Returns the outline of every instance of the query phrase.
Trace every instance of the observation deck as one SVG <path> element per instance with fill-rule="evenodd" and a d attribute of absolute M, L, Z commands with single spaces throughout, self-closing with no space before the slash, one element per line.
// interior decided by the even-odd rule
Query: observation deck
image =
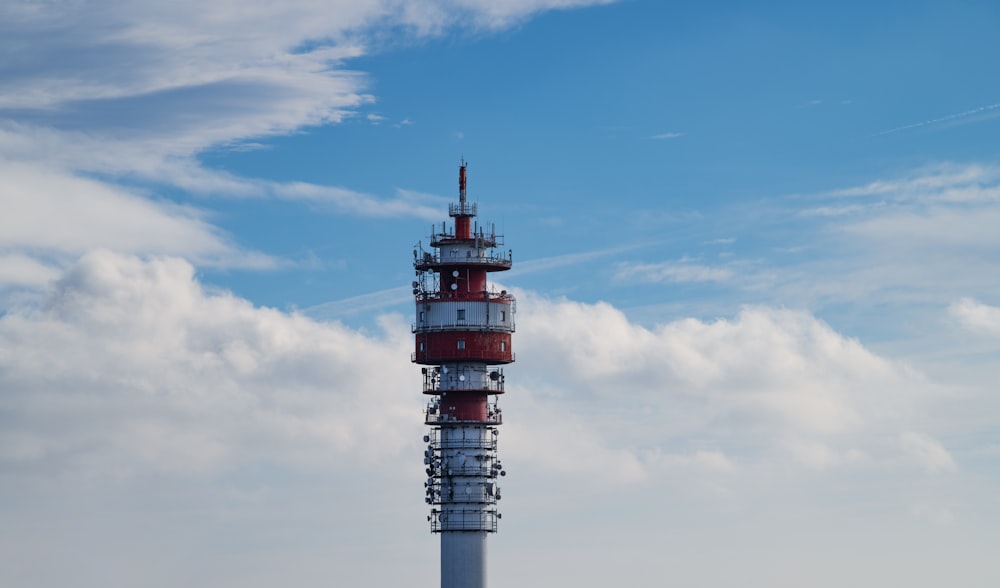
<path fill-rule="evenodd" d="M 471 374 L 461 373 L 443 373 L 435 369 L 422 368 L 424 380 L 423 385 L 423 393 L 430 395 L 440 395 L 444 393 L 459 392 L 476 392 L 494 395 L 505 394 L 504 386 L 505 378 L 501 370 L 494 370 L 487 373 Z M 481 375 L 486 377 L 476 377 Z"/>
<path fill-rule="evenodd" d="M 460 255 L 460 251 L 456 249 L 445 252 L 439 251 L 432 252 L 423 250 L 418 247 L 414 251 L 414 268 L 419 271 L 439 270 L 443 268 L 462 266 L 466 267 L 473 266 L 480 267 L 488 271 L 502 271 L 510 269 L 512 265 L 512 252 L 508 251 L 506 256 L 486 251 L 480 248 L 480 252 L 476 254 L 470 249 L 466 249 L 465 255 Z M 437 247 L 445 242 L 438 241 Z"/>

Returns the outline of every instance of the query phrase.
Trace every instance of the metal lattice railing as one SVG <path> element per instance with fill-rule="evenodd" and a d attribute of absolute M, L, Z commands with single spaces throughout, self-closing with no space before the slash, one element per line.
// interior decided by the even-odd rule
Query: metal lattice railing
<path fill-rule="evenodd" d="M 446 512 L 432 512 L 429 516 L 432 532 L 438 532 L 455 530 L 458 531 L 478 531 L 496 532 L 498 513 L 491 510 L 470 509 Z"/>

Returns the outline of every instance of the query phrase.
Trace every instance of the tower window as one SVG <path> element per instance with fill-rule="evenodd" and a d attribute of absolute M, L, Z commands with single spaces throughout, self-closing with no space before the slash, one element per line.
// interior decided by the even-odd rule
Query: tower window
<path fill-rule="evenodd" d="M 423 352 L 425 348 L 424 343 L 422 340 L 420 343 L 419 341 L 419 351 Z"/>
<path fill-rule="evenodd" d="M 501 341 L 501 351 L 505 352 L 507 348 L 506 342 L 505 341 Z"/>
<path fill-rule="evenodd" d="M 466 349 L 465 344 L 465 340 L 458 340 L 457 343 L 457 349 L 462 350 Z"/>
<path fill-rule="evenodd" d="M 500 318 L 501 322 L 506 322 L 506 312 L 505 310 L 501 310 L 500 313 Z"/>
<path fill-rule="evenodd" d="M 466 317 L 466 310 L 464 309 L 457 309 L 457 320 L 462 321 L 464 321 Z"/>

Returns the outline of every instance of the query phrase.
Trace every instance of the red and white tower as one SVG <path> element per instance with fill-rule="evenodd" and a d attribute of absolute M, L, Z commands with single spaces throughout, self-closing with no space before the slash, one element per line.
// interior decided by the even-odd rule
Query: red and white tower
<path fill-rule="evenodd" d="M 497 530 L 499 478 L 505 474 L 497 454 L 498 427 L 503 422 L 496 398 L 505 391 L 502 365 L 515 361 L 510 339 L 514 329 L 515 299 L 505 291 L 498 292 L 487 283 L 487 273 L 511 269 L 512 255 L 494 252 L 504 243 L 493 227 L 481 226 L 475 221 L 477 206 L 466 198 L 466 163 L 462 162 L 459 175 L 459 203 L 449 205 L 449 216 L 455 220 L 450 230 L 446 223 L 432 229 L 427 251 L 420 242 L 414 250 L 416 321 L 413 326 L 416 348 L 411 360 L 423 366 L 423 393 L 431 396 L 425 412 L 425 423 L 432 428 L 425 437 L 426 501 L 430 506 L 431 531 L 441 535 L 441 588 L 484 588 L 486 584 L 486 537 Z"/>

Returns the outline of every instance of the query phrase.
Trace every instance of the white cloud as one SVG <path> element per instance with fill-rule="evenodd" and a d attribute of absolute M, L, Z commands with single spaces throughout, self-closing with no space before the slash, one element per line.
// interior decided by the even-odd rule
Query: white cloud
<path fill-rule="evenodd" d="M 863 185 L 831 191 L 826 195 L 836 197 L 878 197 L 900 202 L 932 203 L 941 201 L 958 202 L 997 201 L 998 187 L 997 183 L 1000 179 L 1000 169 L 993 165 L 971 164 L 964 165 L 945 163 L 916 170 L 901 177 L 887 180 L 879 180 Z"/>
<path fill-rule="evenodd" d="M 606 303 L 589 304 L 541 299 L 528 293 L 519 293 L 518 371 L 525 388 L 532 390 L 537 404 L 549 404 L 570 415 L 589 414 L 591 434 L 607 439 L 613 429 L 618 447 L 630 449 L 641 464 L 645 448 L 659 448 L 660 455 L 683 455 L 691 453 L 670 448 L 681 439 L 686 443 L 723 443 L 709 448 L 695 446 L 694 451 L 719 451 L 731 462 L 731 453 L 746 455 L 749 447 L 754 447 L 750 459 L 779 460 L 790 454 L 796 462 L 814 467 L 865 462 L 868 454 L 883 459 L 900 452 L 887 450 L 905 423 L 919 421 L 917 408 L 933 391 L 913 370 L 878 356 L 805 313 L 764 308 L 745 308 L 735 319 L 704 322 L 693 319 L 680 320 L 649 329 L 631 322 L 624 314 Z"/>
<path fill-rule="evenodd" d="M 415 388 L 415 371 L 408 361 L 412 339 L 405 319 L 382 318 L 382 333 L 373 335 L 250 304 L 229 294 L 206 292 L 194 278 L 192 265 L 177 258 L 141 259 L 100 250 L 85 256 L 54 284 L 44 303 L 0 316 L 0 384 L 10 425 L 5 427 L 6 460 L 20 464 L 94 460 L 125 470 L 146 468 L 199 472 L 270 459 L 312 465 L 354 457 L 395 461 L 420 431 L 420 397 L 398 392 Z M 621 482 L 641 481 L 660 468 L 690 467 L 707 472 L 735 472 L 733 453 L 746 456 L 746 441 L 753 438 L 754 460 L 782 459 L 790 443 L 798 443 L 797 459 L 849 462 L 857 444 L 915 429 L 911 417 L 926 385 L 906 368 L 879 357 L 805 313 L 759 308 L 746 308 L 734 319 L 706 323 L 689 318 L 647 330 L 609 305 L 554 301 L 520 292 L 521 317 L 509 408 L 521 414 L 504 433 L 510 455 L 534 469 L 580 475 L 612 471 Z M 921 447 L 908 432 L 901 447 L 910 455 Z M 557 441 L 577 438 L 572 446 Z"/>
<path fill-rule="evenodd" d="M 0 289 L 11 286 L 41 286 L 57 278 L 60 273 L 58 269 L 25 255 L 19 254 L 12 254 L 8 255 L 0 255 Z"/>
<path fill-rule="evenodd" d="M 881 206 L 881 204 L 874 204 L 872 205 L 853 205 L 831 206 L 825 206 L 802 210 L 799 214 L 806 217 L 814 216 L 821 217 L 834 217 L 843 216 L 867 212 L 877 207 Z"/>
<path fill-rule="evenodd" d="M 19 281 L 17 276 L 32 278 L 36 282 L 43 277 L 52 278 L 41 270 L 49 265 L 37 260 L 38 253 L 56 258 L 75 257 L 91 249 L 101 247 L 127 252 L 182 255 L 207 265 L 220 264 L 253 267 L 272 267 L 276 261 L 264 255 L 240 250 L 217 229 L 205 221 L 196 209 L 165 202 L 157 202 L 132 192 L 101 182 L 24 164 L 0 164 L 4 184 L 0 196 L 0 203 L 5 211 L 0 220 L 0 249 L 31 252 L 29 265 L 27 254 L 12 254 L 11 259 L 21 259 L 16 267 L 7 264 L 7 273 L 0 281 Z M 23 274 L 28 267 L 32 268 L 30 277 Z"/>
<path fill-rule="evenodd" d="M 1000 308 L 984 304 L 970 298 L 963 298 L 949 305 L 948 310 L 951 316 L 966 328 L 991 334 L 1000 334 Z"/>
<path fill-rule="evenodd" d="M 922 467 L 929 472 L 939 472 L 952 470 L 956 469 L 956 464 L 950 453 L 936 440 L 926 435 L 910 431 L 899 434 L 899 443 L 904 452 L 914 460 Z"/>
<path fill-rule="evenodd" d="M 672 139 L 679 138 L 685 135 L 685 133 L 677 132 L 666 132 L 650 136 L 650 139 L 657 140 Z"/>
<path fill-rule="evenodd" d="M 105 252 L 90 253 L 61 278 L 44 304 L 36 309 L 8 313 L 0 319 L 0 381 L 7 418 L 4 435 L 15 441 L 9 457 L 22 467 L 63 462 L 65 468 L 96 461 L 118 471 L 214 471 L 249 462 L 274 460 L 312 465 L 345 459 L 349 450 L 353 459 L 370 460 L 396 456 L 420 431 L 419 398 L 395 399 L 395 391 L 412 387 L 414 371 L 409 362 L 409 331 L 401 320 L 383 319 L 384 334 L 370 337 L 335 324 L 320 324 L 304 317 L 257 307 L 225 293 L 208 293 L 195 281 L 191 265 L 174 257 L 146 260 Z"/>
<path fill-rule="evenodd" d="M 323 320 L 335 319 L 367 311 L 382 310 L 390 306 L 394 306 L 406 302 L 412 301 L 412 294 L 409 287 L 401 286 L 364 294 L 345 299 L 326 302 L 303 309 L 303 312 L 310 316 Z"/>
<path fill-rule="evenodd" d="M 41 283 L 56 251 L 77 255 L 96 245 L 131 252 L 182 255 L 200 264 L 261 267 L 275 264 L 273 259 L 239 250 L 192 208 L 172 206 L 122 186 L 121 180 L 174 187 L 188 193 L 297 199 L 347 215 L 433 217 L 426 203 L 404 197 L 380 198 L 343 187 L 249 179 L 205 167 L 197 157 L 207 149 L 256 144 L 255 138 L 291 133 L 303 127 L 335 123 L 358 114 L 359 108 L 374 101 L 366 74 L 348 69 L 348 61 L 364 54 L 386 29 L 412 37 L 440 34 L 449 27 L 503 27 L 541 11 L 600 3 L 594 0 L 425 1 L 405 4 L 389 0 L 294 0 L 277 4 L 251 0 L 235 6 L 225 2 L 184 2 L 68 2 L 10 3 L 0 6 L 0 82 L 6 90 L 0 96 L 0 196 L 9 211 L 3 233 L 8 259 L 0 283 Z M 367 119 L 378 123 L 386 117 L 373 113 Z M 39 257 L 37 247 L 51 258 Z"/>
<path fill-rule="evenodd" d="M 468 11 L 476 24 L 493 28 L 505 27 L 538 12 L 555 9 L 567 9 L 579 7 L 614 3 L 618 0 L 505 0 L 501 1 L 481 0 L 450 0 L 442 3 L 442 10 L 461 9 L 454 17 L 464 17 L 463 11 Z"/>
<path fill-rule="evenodd" d="M 722 267 L 715 267 L 683 262 L 663 262 L 661 263 L 631 263 L 621 264 L 616 271 L 616 279 L 629 281 L 636 280 L 643 282 L 672 282 L 676 283 L 697 282 L 719 282 L 726 281 L 732 278 L 734 274 L 730 269 Z"/>
<path fill-rule="evenodd" d="M 435 545 L 423 536 L 419 439 L 423 433 L 418 371 L 408 361 L 413 339 L 404 317 L 383 317 L 373 333 L 266 308 L 200 286 L 188 261 L 167 257 L 139 257 L 100 251 L 87 254 L 49 287 L 42 301 L 0 314 L 0 401 L 5 421 L 0 436 L 0 493 L 24 515 L 7 515 L 0 537 L 24 562 L 79 553 L 90 559 L 125 546 L 163 586 L 181 583 L 175 570 L 182 561 L 217 561 L 214 573 L 233 582 L 244 558 L 272 574 L 297 565 L 274 555 L 273 550 L 339 552 L 338 546 L 351 545 L 350 561 L 333 554 L 333 568 L 354 573 L 384 555 L 385 537 L 406 527 L 415 539 L 400 540 L 403 553 Z M 905 366 L 883 358 L 805 313 L 753 306 L 726 320 L 681 320 L 646 329 L 610 305 L 547 299 L 519 291 L 518 363 L 508 367 L 500 450 L 506 467 L 505 500 L 514 534 L 552 526 L 531 523 L 541 508 L 551 517 L 619 517 L 622 509 L 600 509 L 607 500 L 639 504 L 651 499 L 670 501 L 674 510 L 650 512 L 652 517 L 704 517 L 742 504 L 781 512 L 787 492 L 898 488 L 929 473 L 955 470 L 954 461 L 940 443 L 923 432 L 929 384 Z M 810 504 L 822 509 L 858 499 L 810 494 Z M 658 527 L 641 509 L 624 509 L 627 523 Z M 24 530 L 46 539 L 44 545 L 14 541 Z M 165 533 L 153 540 L 137 532 L 152 525 Z M 874 500 L 895 505 L 898 497 L 884 489 Z M 108 578 L 69 565 L 94 584 Z M 917 518 L 947 519 L 938 511 L 914 512 Z M 30 567 L 0 567 L 0 579 Z M 92 537 L 82 545 L 62 537 Z M 56 576 L 41 585 L 66 584 Z"/>
<path fill-rule="evenodd" d="M 809 250 L 798 260 L 780 259 L 771 268 L 755 261 L 760 276 L 767 275 L 768 300 L 809 306 L 815 308 L 847 302 L 871 306 L 891 303 L 894 312 L 908 311 L 914 303 L 945 305 L 963 296 L 986 296 L 1000 287 L 1000 279 L 992 267 L 993 252 L 1000 246 L 1000 234 L 994 228 L 1000 221 L 1000 170 L 994 165 L 973 164 L 942 164 L 923 168 L 891 178 L 808 197 L 806 206 L 797 207 L 787 226 Z M 872 317 L 873 322 L 883 319 L 884 313 Z"/>

